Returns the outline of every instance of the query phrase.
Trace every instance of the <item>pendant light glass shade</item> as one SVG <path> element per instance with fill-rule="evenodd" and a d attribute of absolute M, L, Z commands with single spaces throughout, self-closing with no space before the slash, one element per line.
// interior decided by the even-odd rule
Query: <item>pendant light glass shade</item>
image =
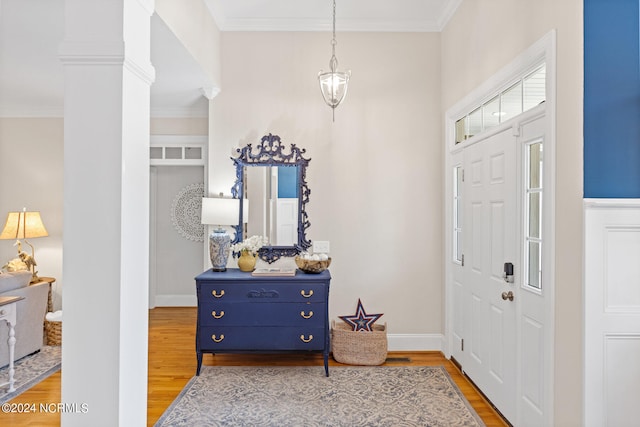
<path fill-rule="evenodd" d="M 318 76 L 321 92 L 326 103 L 332 108 L 333 120 L 335 120 L 335 109 L 344 99 L 346 95 L 349 81 L 351 75 L 351 71 L 342 72 L 338 71 L 338 62 L 335 54 L 335 50 L 337 43 L 335 35 L 336 9 L 336 5 L 335 0 L 333 2 L 333 35 L 331 43 L 332 47 L 332 55 L 329 63 L 330 67 L 330 71 L 326 72 L 320 71 Z"/>
<path fill-rule="evenodd" d="M 325 101 L 330 108 L 336 108 L 342 101 L 346 95 L 350 76 L 350 71 L 345 72 L 333 71 L 328 72 L 320 72 L 318 77 L 322 94 Z"/>

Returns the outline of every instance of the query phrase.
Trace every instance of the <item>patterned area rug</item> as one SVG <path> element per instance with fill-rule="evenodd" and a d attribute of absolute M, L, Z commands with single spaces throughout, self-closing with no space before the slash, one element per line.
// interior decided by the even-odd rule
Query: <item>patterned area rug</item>
<path fill-rule="evenodd" d="M 43 346 L 40 352 L 24 357 L 14 363 L 15 375 L 14 373 L 16 391 L 9 393 L 5 393 L 9 386 L 0 387 L 0 404 L 7 402 L 14 398 L 57 371 L 61 368 L 61 346 Z M 0 369 L 0 383 L 8 382 L 8 365 Z"/>
<path fill-rule="evenodd" d="M 156 426 L 338 426 L 391 426 L 395 427 L 424 426 L 485 426 L 469 404 L 443 367 L 330 367 L 330 377 L 324 377 L 324 369 L 316 367 L 220 367 L 204 366 L 199 377 L 193 377 L 180 394 L 158 421 Z"/>

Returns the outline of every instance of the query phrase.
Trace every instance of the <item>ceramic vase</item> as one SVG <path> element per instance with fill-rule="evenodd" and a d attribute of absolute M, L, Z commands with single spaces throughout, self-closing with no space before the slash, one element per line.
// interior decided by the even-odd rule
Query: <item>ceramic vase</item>
<path fill-rule="evenodd" d="M 246 272 L 250 272 L 255 269 L 256 261 L 256 256 L 251 253 L 252 252 L 246 251 L 242 251 L 237 263 L 240 270 Z"/>
<path fill-rule="evenodd" d="M 226 266 L 231 246 L 230 237 L 224 229 L 220 228 L 214 230 L 211 234 L 209 240 L 210 257 L 213 271 L 220 272 L 226 271 Z"/>

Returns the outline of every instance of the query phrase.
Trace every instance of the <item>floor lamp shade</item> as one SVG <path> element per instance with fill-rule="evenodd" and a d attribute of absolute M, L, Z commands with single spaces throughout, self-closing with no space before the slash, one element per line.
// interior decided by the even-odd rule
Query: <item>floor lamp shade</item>
<path fill-rule="evenodd" d="M 230 236 L 222 226 L 234 225 L 239 223 L 239 200 L 226 198 L 202 198 L 202 207 L 201 220 L 202 224 L 217 225 L 209 237 L 209 249 L 212 266 L 212 271 L 226 271 L 227 261 L 230 253 L 231 241 Z"/>

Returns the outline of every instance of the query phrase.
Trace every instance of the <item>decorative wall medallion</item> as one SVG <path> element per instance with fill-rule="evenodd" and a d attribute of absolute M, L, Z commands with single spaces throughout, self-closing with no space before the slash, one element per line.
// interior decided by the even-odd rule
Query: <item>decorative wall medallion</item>
<path fill-rule="evenodd" d="M 204 196 L 204 183 L 195 183 L 184 187 L 175 197 L 172 203 L 171 210 L 171 219 L 174 226 L 180 235 L 189 240 L 199 242 L 204 242 L 204 231 L 205 227 L 201 222 L 201 213 L 202 199 Z"/>

